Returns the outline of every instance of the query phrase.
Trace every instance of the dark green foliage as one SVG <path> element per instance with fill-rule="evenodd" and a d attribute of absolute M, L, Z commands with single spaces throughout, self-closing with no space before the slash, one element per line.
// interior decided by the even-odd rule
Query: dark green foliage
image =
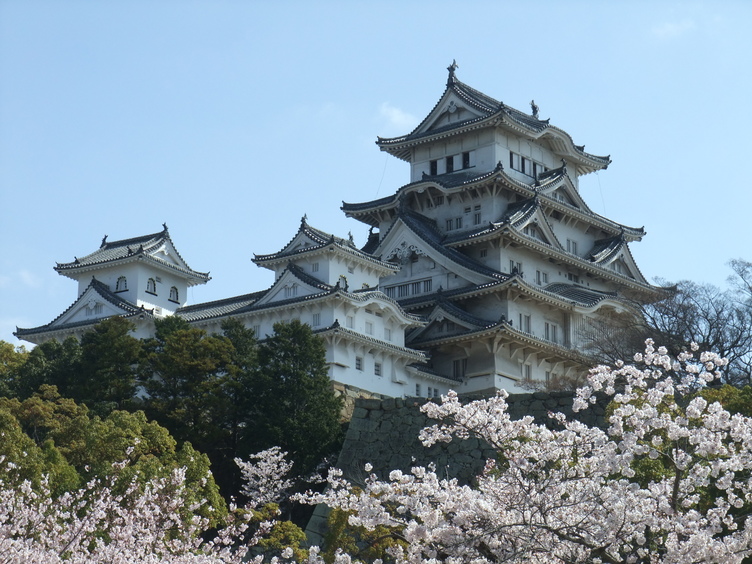
<path fill-rule="evenodd" d="M 253 434 L 259 440 L 264 442 L 263 448 L 276 445 L 289 452 L 290 458 L 295 461 L 298 472 L 309 472 L 327 455 L 331 454 L 340 444 L 341 437 L 340 416 L 342 400 L 334 395 L 326 364 L 324 344 L 312 331 L 309 326 L 296 321 L 280 323 L 274 325 L 274 334 L 260 344 L 259 351 L 259 367 L 254 397 L 261 416 L 257 421 Z"/>
<path fill-rule="evenodd" d="M 19 400 L 0 400 L 0 406 L 13 411 L 26 432 L 40 448 L 49 440 L 46 455 L 53 462 L 59 455 L 79 472 L 87 465 L 92 473 L 101 474 L 137 438 L 139 442 L 134 451 L 140 469 L 148 475 L 151 462 L 175 450 L 175 441 L 209 456 L 215 477 L 227 496 L 236 495 L 240 488 L 240 475 L 234 460 L 277 445 L 288 452 L 298 474 L 305 474 L 338 449 L 342 438 L 340 419 L 341 401 L 334 395 L 328 373 L 323 342 L 305 325 L 298 322 L 276 324 L 275 333 L 260 345 L 252 331 L 236 320 L 224 321 L 221 335 L 210 335 L 175 315 L 156 322 L 155 337 L 142 342 L 131 336 L 132 323 L 117 317 L 102 321 L 79 342 L 72 338 L 62 343 L 47 342 L 28 353 L 0 347 L 0 385 Z M 149 422 L 139 408 L 160 425 Z M 170 435 L 169 441 L 155 429 Z M 146 394 L 138 395 L 139 385 Z"/>
<path fill-rule="evenodd" d="M 223 423 L 216 417 L 222 401 L 222 391 L 233 356 L 232 343 L 225 337 L 208 335 L 205 331 L 191 327 L 183 320 L 176 322 L 171 317 L 156 323 L 156 337 L 144 343 L 145 354 L 142 361 L 141 372 L 145 389 L 149 395 L 146 405 L 149 414 L 169 429 L 178 441 L 190 441 L 202 451 L 221 440 Z"/>
<path fill-rule="evenodd" d="M 86 481 L 94 477 L 104 478 L 114 473 L 113 464 L 125 461 L 130 463 L 119 473 L 121 488 L 134 479 L 142 483 L 151 478 L 165 477 L 178 468 L 186 467 L 186 484 L 189 503 L 207 499 L 209 505 L 202 509 L 202 514 L 214 521 L 226 513 L 226 508 L 215 482 L 209 475 L 209 460 L 205 455 L 195 451 L 187 441 L 179 448 L 167 429 L 147 420 L 143 412 L 112 411 L 106 418 L 94 417 L 85 406 L 58 395 L 54 387 L 43 387 L 41 393 L 23 401 L 16 399 L 0 398 L 0 453 L 19 466 L 19 477 L 38 482 L 43 474 L 49 475 L 53 492 L 57 493 L 79 487 Z"/>
<path fill-rule="evenodd" d="M 79 343 L 74 337 L 69 337 L 64 342 L 50 341 L 33 348 L 23 365 L 19 367 L 12 381 L 11 387 L 13 396 L 23 399 L 30 397 L 43 385 L 51 385 L 56 386 L 62 395 L 67 397 L 71 397 L 71 384 L 74 380 L 80 368 L 81 348 Z"/>
<path fill-rule="evenodd" d="M 141 341 L 130 335 L 135 326 L 128 320 L 115 316 L 99 323 L 90 331 L 84 334 L 80 342 L 81 350 L 80 367 L 77 375 L 70 384 L 69 396 L 85 404 L 91 409 L 100 414 L 105 415 L 113 409 L 122 409 L 130 407 L 136 391 L 136 375 L 141 352 Z"/>

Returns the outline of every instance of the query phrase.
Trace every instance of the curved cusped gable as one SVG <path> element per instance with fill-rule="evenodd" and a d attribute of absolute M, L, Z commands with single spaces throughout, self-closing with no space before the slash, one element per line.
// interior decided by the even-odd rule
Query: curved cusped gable
<path fill-rule="evenodd" d="M 405 211 L 395 222 L 380 242 L 377 251 L 383 259 L 392 261 L 398 264 L 406 262 L 413 256 L 432 261 L 446 272 L 454 274 L 462 278 L 469 284 L 482 284 L 501 277 L 500 274 L 461 253 L 442 244 L 442 235 L 435 229 L 430 226 L 431 221 L 416 214 Z"/>
<path fill-rule="evenodd" d="M 273 303 L 295 301 L 304 299 L 307 297 L 329 293 L 335 289 L 331 285 L 325 284 L 305 273 L 291 262 L 265 294 L 253 304 L 252 308 L 258 308 L 267 306 Z"/>

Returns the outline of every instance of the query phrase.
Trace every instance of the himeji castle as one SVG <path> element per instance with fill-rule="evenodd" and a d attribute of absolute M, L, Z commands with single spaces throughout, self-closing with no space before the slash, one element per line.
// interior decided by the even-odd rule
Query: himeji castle
<path fill-rule="evenodd" d="M 434 397 L 451 389 L 467 394 L 528 391 L 531 382 L 584 374 L 591 363 L 582 349 L 589 331 L 599 320 L 630 311 L 630 302 L 656 300 L 662 292 L 647 282 L 634 261 L 628 245 L 643 238 L 644 229 L 625 226 L 592 212 L 579 193 L 579 177 L 608 167 L 610 157 L 589 154 L 564 131 L 539 118 L 537 105 L 531 101 L 529 114 L 506 105 L 457 80 L 455 63 L 450 66 L 446 86 L 437 103 L 413 131 L 397 138 L 377 138 L 380 149 L 410 164 L 410 181 L 388 197 L 361 203 L 343 203 L 344 214 L 369 226 L 368 242 L 359 249 L 350 238 L 340 238 L 310 226 L 305 216 L 290 242 L 276 253 L 254 256 L 253 263 L 274 272 L 274 282 L 268 289 L 208 303 L 186 305 L 187 287 L 208 282 L 208 274 L 192 270 L 174 246 L 166 225 L 157 233 L 108 243 L 106 236 L 96 251 L 54 269 L 78 282 L 78 299 L 52 322 L 36 328 L 18 329 L 15 336 L 33 343 L 81 335 L 101 319 L 118 314 L 133 321 L 137 338 L 153 335 L 154 320 L 174 314 L 209 332 L 220 332 L 223 320 L 235 317 L 262 339 L 273 331 L 273 323 L 296 319 L 308 324 L 325 342 L 330 374 L 336 388 L 363 395 Z"/>

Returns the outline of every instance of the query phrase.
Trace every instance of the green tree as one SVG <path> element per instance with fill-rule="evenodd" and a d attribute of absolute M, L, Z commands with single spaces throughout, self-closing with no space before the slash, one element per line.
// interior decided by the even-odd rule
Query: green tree
<path fill-rule="evenodd" d="M 335 452 L 341 443 L 342 431 L 340 421 L 342 402 L 334 393 L 328 373 L 323 342 L 308 326 L 296 320 L 289 323 L 278 323 L 274 325 L 274 334 L 259 344 L 259 366 L 252 397 L 257 408 L 256 421 L 246 429 L 246 438 L 251 449 L 257 451 L 276 445 L 289 453 L 289 458 L 295 462 L 297 473 L 305 473 L 311 470 L 327 456 Z"/>
<path fill-rule="evenodd" d="M 15 347 L 11 344 L 5 341 L 0 341 L 0 396 L 8 397 L 13 394 L 13 389 L 19 371 L 28 358 L 29 354 L 24 347 Z"/>
<path fill-rule="evenodd" d="M 86 403 L 89 408 L 100 414 L 105 415 L 110 411 L 130 407 L 136 392 L 138 363 L 140 358 L 142 345 L 140 340 L 132 336 L 133 323 L 119 316 L 114 316 L 98 323 L 94 328 L 83 335 L 81 341 L 81 354 L 78 373 L 69 386 L 69 395 L 77 401 Z"/>
<path fill-rule="evenodd" d="M 12 395 L 24 399 L 32 396 L 44 384 L 56 386 L 63 396 L 69 396 L 71 386 L 80 370 L 81 348 L 78 340 L 71 336 L 61 343 L 57 341 L 50 341 L 40 344 L 31 351 L 23 365 L 19 367 L 11 387 Z"/>
<path fill-rule="evenodd" d="M 191 441 L 200 451 L 207 452 L 223 439 L 222 421 L 214 416 L 222 410 L 222 391 L 233 356 L 233 348 L 230 340 L 222 336 L 211 336 L 204 331 L 190 326 L 183 320 L 173 316 L 156 322 L 156 336 L 144 343 L 145 353 L 141 368 L 141 377 L 149 396 L 146 404 L 149 415 L 168 428 L 178 441 Z"/>
<path fill-rule="evenodd" d="M 4 433 L 0 446 L 0 454 L 4 454 L 23 471 L 22 477 L 38 481 L 44 473 L 51 476 L 54 492 L 74 488 L 95 477 L 102 478 L 115 474 L 114 463 L 128 461 L 127 465 L 118 475 L 119 485 L 124 486 L 136 478 L 141 484 L 152 478 L 165 477 L 177 469 L 185 467 L 186 477 L 187 499 L 191 504 L 205 499 L 209 502 L 202 510 L 202 514 L 214 522 L 226 513 L 226 506 L 210 473 L 210 462 L 207 456 L 198 452 L 186 441 L 179 449 L 175 440 L 165 428 L 147 419 L 143 412 L 114 411 L 104 418 L 93 416 L 86 406 L 59 396 L 53 387 L 43 387 L 40 393 L 23 401 L 5 398 L 0 399 L 0 433 Z"/>

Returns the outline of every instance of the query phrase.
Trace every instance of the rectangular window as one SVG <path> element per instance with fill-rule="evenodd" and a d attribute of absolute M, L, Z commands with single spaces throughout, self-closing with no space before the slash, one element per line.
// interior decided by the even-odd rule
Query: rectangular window
<path fill-rule="evenodd" d="M 421 293 L 421 289 L 422 285 L 420 281 L 416 282 L 411 283 L 411 293 L 414 295 Z"/>
<path fill-rule="evenodd" d="M 401 297 L 405 297 L 409 295 L 409 285 L 405 284 L 397 287 L 398 289 L 398 297 L 403 298 Z"/>
<path fill-rule="evenodd" d="M 470 152 L 463 152 L 462 155 L 462 168 L 465 169 L 470 167 Z"/>
<path fill-rule="evenodd" d="M 373 323 L 371 322 L 366 322 L 365 327 L 366 334 L 371 335 L 373 335 Z"/>
<path fill-rule="evenodd" d="M 455 228 L 457 229 L 461 229 L 463 226 L 463 218 L 461 217 L 459 217 L 455 219 Z"/>
<path fill-rule="evenodd" d="M 384 292 L 388 297 L 393 298 L 395 297 L 396 287 L 392 286 L 384 288 Z"/>
<path fill-rule="evenodd" d="M 474 225 L 479 225 L 481 222 L 481 214 L 480 212 L 476 212 L 475 211 L 473 221 L 474 219 Z"/>
<path fill-rule="evenodd" d="M 567 279 L 575 283 L 579 283 L 580 281 L 579 276 L 571 273 L 567 273 Z"/>
<path fill-rule="evenodd" d="M 318 262 L 316 263 L 312 263 L 311 267 L 311 271 L 314 272 L 318 272 L 319 270 L 319 264 Z"/>
<path fill-rule="evenodd" d="M 480 252 L 480 258 L 486 258 L 487 256 L 487 249 L 481 249 Z"/>
<path fill-rule="evenodd" d="M 444 196 L 442 195 L 440 195 L 436 197 L 435 201 L 437 206 L 442 205 L 443 205 L 444 201 Z"/>
<path fill-rule="evenodd" d="M 427 387 L 427 397 L 430 398 L 432 397 L 432 392 L 433 390 L 431 386 Z"/>
<path fill-rule="evenodd" d="M 573 240 L 567 239 L 567 251 L 572 253 L 576 255 L 578 251 L 577 242 Z"/>
<path fill-rule="evenodd" d="M 356 370 L 362 371 L 363 369 L 363 358 L 358 356 L 356 356 L 355 361 L 355 366 Z"/>
<path fill-rule="evenodd" d="M 447 219 L 446 222 L 446 229 L 447 231 L 451 231 L 453 228 L 453 219 Z"/>
<path fill-rule="evenodd" d="M 316 327 L 320 325 L 321 323 L 321 314 L 319 313 L 314 313 L 312 316 L 312 326 Z"/>
<path fill-rule="evenodd" d="M 421 385 L 418 383 L 416 383 L 415 386 L 415 395 L 418 397 L 422 396 L 421 395 Z"/>
<path fill-rule="evenodd" d="M 520 330 L 530 333 L 531 331 L 531 316 L 527 315 L 519 314 L 519 326 Z"/>
<path fill-rule="evenodd" d="M 537 270 L 536 273 L 536 283 L 539 285 L 544 285 L 548 283 L 548 273 L 544 271 L 541 271 Z"/>
<path fill-rule="evenodd" d="M 466 357 L 461 359 L 455 359 L 453 362 L 453 376 L 456 378 L 461 378 L 465 376 L 466 372 L 468 359 Z"/>
<path fill-rule="evenodd" d="M 545 374 L 545 383 L 547 387 L 551 384 L 551 373 L 550 371 L 546 371 Z"/>
<path fill-rule="evenodd" d="M 432 287 L 432 281 L 433 280 L 429 279 L 423 281 L 423 292 L 427 293 L 431 291 Z"/>
<path fill-rule="evenodd" d="M 354 320 L 353 316 L 347 316 L 346 321 L 346 327 L 351 329 L 354 328 Z"/>
<path fill-rule="evenodd" d="M 374 362 L 374 372 L 375 376 L 382 376 L 382 367 L 381 363 L 376 362 L 375 364 Z"/>
<path fill-rule="evenodd" d="M 450 157 L 446 157 L 446 173 L 450 173 L 454 171 L 454 157 L 452 156 L 448 156 Z"/>
<path fill-rule="evenodd" d="M 470 213 L 471 209 L 471 207 L 469 206 L 464 208 L 464 213 Z"/>
<path fill-rule="evenodd" d="M 437 175 L 438 173 L 438 161 L 436 160 L 431 160 L 429 165 L 430 169 L 430 175 Z"/>
<path fill-rule="evenodd" d="M 434 398 L 438 398 L 439 396 L 439 390 L 436 388 L 434 388 L 433 392 L 433 396 Z"/>
<path fill-rule="evenodd" d="M 386 341 L 390 341 L 392 340 L 391 333 L 391 329 L 387 328 L 385 328 L 384 331 L 384 338 Z"/>
<path fill-rule="evenodd" d="M 513 260 L 510 260 L 510 273 L 515 273 L 515 272 L 521 275 L 522 273 L 522 266 L 521 262 L 517 262 Z"/>
<path fill-rule="evenodd" d="M 254 335 L 254 336 L 258 338 L 260 335 L 260 325 L 254 325 L 252 328 Z"/>
<path fill-rule="evenodd" d="M 521 368 L 522 368 L 522 377 L 525 382 L 531 382 L 532 380 L 532 365 L 528 364 L 524 364 Z"/>

